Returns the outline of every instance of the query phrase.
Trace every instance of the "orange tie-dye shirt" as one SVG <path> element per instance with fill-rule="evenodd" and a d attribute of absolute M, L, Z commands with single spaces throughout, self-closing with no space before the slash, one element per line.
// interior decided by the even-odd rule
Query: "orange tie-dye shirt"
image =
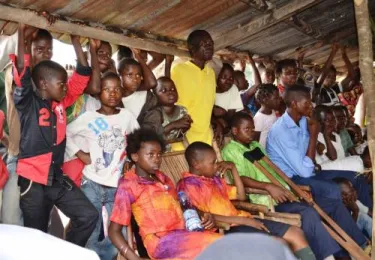
<path fill-rule="evenodd" d="M 209 232 L 190 232 L 185 229 L 185 225 L 182 210 L 179 203 L 175 187 L 172 181 L 161 172 L 157 172 L 156 176 L 160 182 L 147 180 L 136 175 L 135 169 L 131 169 L 120 181 L 116 195 L 111 217 L 111 221 L 126 226 L 130 224 L 131 216 L 133 214 L 138 225 L 143 242 L 151 259 L 172 259 L 176 260 L 185 259 L 194 259 L 210 244 L 221 237 L 220 234 Z"/>
<path fill-rule="evenodd" d="M 135 168 L 126 173 L 124 178 L 120 180 L 111 217 L 111 221 L 126 226 L 130 224 L 131 215 L 133 214 L 140 228 L 140 233 L 143 238 L 148 234 L 153 234 L 180 229 L 185 229 L 183 215 L 180 205 L 177 198 L 177 194 L 174 186 L 171 180 L 159 171 L 156 175 L 161 182 L 150 181 L 136 175 Z"/>
<path fill-rule="evenodd" d="M 177 186 L 177 191 L 184 191 L 187 195 L 193 205 L 201 211 L 224 216 L 236 216 L 251 217 L 250 213 L 236 209 L 230 200 L 235 200 L 237 197 L 237 188 L 234 186 L 227 185 L 224 180 L 218 177 L 209 178 L 201 176 L 194 175 L 187 172 L 183 174 L 183 179 L 180 180 Z"/>

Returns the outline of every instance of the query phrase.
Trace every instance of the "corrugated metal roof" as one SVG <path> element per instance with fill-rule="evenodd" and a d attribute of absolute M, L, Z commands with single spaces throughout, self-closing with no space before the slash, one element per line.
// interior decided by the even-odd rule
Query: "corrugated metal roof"
<path fill-rule="evenodd" d="M 20 8 L 28 8 L 40 11 L 45 11 L 84 21 L 97 23 L 152 35 L 167 37 L 171 39 L 185 40 L 188 34 L 195 29 L 207 29 L 215 39 L 249 22 L 264 13 L 260 10 L 251 5 L 262 0 L 207 0 L 203 1 L 193 0 L 78 0 L 71 1 L 63 0 L 47 1 L 43 0 L 0 0 L 0 3 L 8 4 Z M 341 34 L 338 40 L 351 46 L 349 54 L 354 60 L 358 59 L 353 3 L 352 0 L 325 0 L 297 14 L 297 18 L 305 23 L 318 34 L 310 35 L 294 25 L 289 21 L 283 21 L 254 35 L 249 36 L 245 34 L 241 39 L 231 46 L 239 50 L 247 50 L 260 55 L 275 55 L 279 58 L 291 57 L 295 56 L 295 50 L 299 47 L 308 47 L 317 42 L 321 41 L 325 44 L 320 48 L 313 50 L 305 56 L 306 60 L 312 63 L 322 64 L 329 53 L 328 44 L 332 43 L 330 39 L 337 34 Z M 0 29 L 6 34 L 14 33 L 17 27 L 15 23 L 0 20 Z M 289 0 L 270 0 L 266 3 L 271 7 L 280 7 L 292 2 Z M 375 1 L 369 1 L 371 13 L 375 13 Z M 343 65 L 338 56 L 336 63 L 339 67 Z M 64 39 L 60 33 L 55 35 Z"/>

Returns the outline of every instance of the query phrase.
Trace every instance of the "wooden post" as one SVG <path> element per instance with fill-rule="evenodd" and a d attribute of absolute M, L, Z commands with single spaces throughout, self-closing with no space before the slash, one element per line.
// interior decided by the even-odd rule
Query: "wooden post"
<path fill-rule="evenodd" d="M 359 63 L 361 74 L 363 88 L 367 114 L 367 129 L 368 133 L 367 136 L 372 165 L 375 165 L 375 101 L 375 90 L 373 80 L 374 77 L 373 72 L 373 60 L 372 39 L 372 35 L 370 25 L 368 5 L 368 0 L 354 0 L 355 15 L 358 35 L 359 53 Z M 372 246 L 372 255 L 374 260 L 375 252 L 375 244 L 373 239 Z M 374 227 L 371 235 L 375 236 Z M 373 216 L 375 216 L 375 206 L 373 209 Z M 373 226 L 375 226 L 375 222 L 373 217 Z M 375 191 L 375 182 L 374 180 L 373 185 Z"/>
<path fill-rule="evenodd" d="M 1 19 L 30 25 L 39 28 L 64 33 L 76 35 L 110 42 L 111 43 L 126 46 L 133 48 L 137 48 L 148 51 L 153 51 L 164 54 L 168 54 L 181 57 L 190 57 L 187 50 L 181 49 L 174 46 L 170 46 L 160 41 L 140 38 L 130 37 L 123 34 L 109 31 L 84 25 L 79 25 L 66 21 L 58 20 L 53 25 L 49 26 L 45 18 L 39 16 L 33 12 L 0 4 Z"/>

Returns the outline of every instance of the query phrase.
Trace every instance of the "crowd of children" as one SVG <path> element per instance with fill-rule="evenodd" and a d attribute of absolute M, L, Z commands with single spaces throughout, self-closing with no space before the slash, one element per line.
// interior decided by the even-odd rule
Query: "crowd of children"
<path fill-rule="evenodd" d="M 243 70 L 235 70 L 232 64 L 224 63 L 216 75 L 208 63 L 214 55 L 214 41 L 206 30 L 194 30 L 186 40 L 191 59 L 172 66 L 173 57 L 149 52 L 153 59 L 148 61 L 147 52 L 119 46 L 117 68 L 112 58 L 112 48 L 109 43 L 90 39 L 87 54 L 83 52 L 78 35 L 71 38 L 77 58 L 77 64 L 71 77 L 59 63 L 52 61 L 52 35 L 47 31 L 20 24 L 18 32 L 0 45 L 2 53 L 0 70 L 7 72 L 7 122 L 10 136 L 0 134 L 1 141 L 7 148 L 6 168 L 1 160 L 0 185 L 2 193 L 1 222 L 5 224 L 17 224 L 48 232 L 52 212 L 59 210 L 71 220 L 66 233 L 66 240 L 96 252 L 100 259 L 114 259 L 118 253 L 129 260 L 141 258 L 127 240 L 124 226 L 135 225 L 149 257 L 153 259 L 194 259 L 212 243 L 223 236 L 217 231 L 220 222 L 230 226 L 223 235 L 234 233 L 263 233 L 285 242 L 298 259 L 349 259 L 349 254 L 334 239 L 324 227 L 318 213 L 307 203 L 297 200 L 290 186 L 266 161 L 270 160 L 297 184 L 309 186 L 313 200 L 361 247 L 366 248 L 372 232 L 372 198 L 368 180 L 372 178 L 372 166 L 366 141 L 361 128 L 352 122 L 353 107 L 357 101 L 348 97 L 362 93 L 359 72 L 354 69 L 347 56 L 345 48 L 340 48 L 349 74 L 342 82 L 336 84 L 336 70 L 331 63 L 339 47 L 335 44 L 320 76 L 314 76 L 311 85 L 311 71 L 305 71 L 295 59 L 285 59 L 276 63 L 266 58 L 259 67 L 250 55 L 246 58 L 254 72 L 254 83 L 251 87 Z M 233 199 L 269 206 L 267 194 L 246 194 L 245 188 L 262 190 L 270 195 L 272 207 L 278 212 L 300 214 L 301 228 L 270 220 L 257 220 L 250 213 L 234 208 Z M 160 170 L 163 154 L 184 150 L 188 168 L 177 185 Z M 184 214 L 178 199 L 179 192 L 183 192 L 199 213 L 204 231 L 192 232 L 185 229 Z M 165 60 L 165 74 L 157 79 L 151 70 Z M 259 150 L 267 158 L 256 163 L 246 155 Z M 221 148 L 222 163 L 212 147 L 216 142 Z M 259 168 L 258 163 L 271 174 L 272 179 Z M 227 183 L 222 176 L 227 174 L 232 183 Z M 5 58 L 9 53 L 11 60 L 4 63 Z M 0 123 L 4 121 L 4 116 L 0 115 Z M 276 75 L 279 83 L 274 86 Z"/>

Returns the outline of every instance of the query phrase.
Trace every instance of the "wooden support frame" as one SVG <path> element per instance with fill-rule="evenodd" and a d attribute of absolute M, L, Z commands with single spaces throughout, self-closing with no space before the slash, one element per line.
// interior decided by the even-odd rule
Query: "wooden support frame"
<path fill-rule="evenodd" d="M 127 46 L 133 48 L 138 48 L 143 50 L 150 51 L 182 57 L 190 57 L 188 51 L 171 44 L 155 40 L 132 37 L 123 34 L 89 26 L 87 25 L 79 25 L 67 21 L 57 20 L 53 25 L 49 26 L 45 18 L 37 15 L 37 14 L 28 10 L 21 9 L 1 4 L 0 5 L 1 19 L 30 25 L 35 27 L 68 34 L 78 35 L 86 37 L 111 42 L 110 43 Z"/>
<path fill-rule="evenodd" d="M 375 123 L 375 92 L 373 68 L 373 50 L 372 46 L 373 42 L 373 36 L 371 32 L 369 11 L 368 7 L 369 5 L 368 0 L 354 0 L 354 4 L 359 46 L 359 65 L 361 73 L 362 83 L 364 89 L 364 93 L 363 95 L 365 99 L 367 122 L 368 138 L 368 142 L 372 165 L 375 165 L 375 129 L 374 131 Z M 372 257 L 375 258 L 375 242 L 373 238 L 372 243 Z M 375 191 L 375 180 L 373 177 L 373 188 Z M 375 231 L 373 227 L 372 235 L 375 235 Z M 375 223 L 375 218 L 373 218 L 373 226 Z M 373 214 L 375 213 L 375 209 L 373 209 Z"/>
<path fill-rule="evenodd" d="M 231 31 L 223 35 L 217 39 L 215 39 L 215 49 L 219 50 L 235 43 L 240 39 L 243 39 L 245 34 L 247 38 L 248 37 L 266 29 L 279 22 L 289 18 L 295 14 L 312 6 L 322 1 L 320 0 L 306 0 L 302 1 L 298 0 L 293 0 L 293 1 L 277 9 L 272 10 L 269 12 L 256 18 L 245 25 L 237 29 Z"/>

